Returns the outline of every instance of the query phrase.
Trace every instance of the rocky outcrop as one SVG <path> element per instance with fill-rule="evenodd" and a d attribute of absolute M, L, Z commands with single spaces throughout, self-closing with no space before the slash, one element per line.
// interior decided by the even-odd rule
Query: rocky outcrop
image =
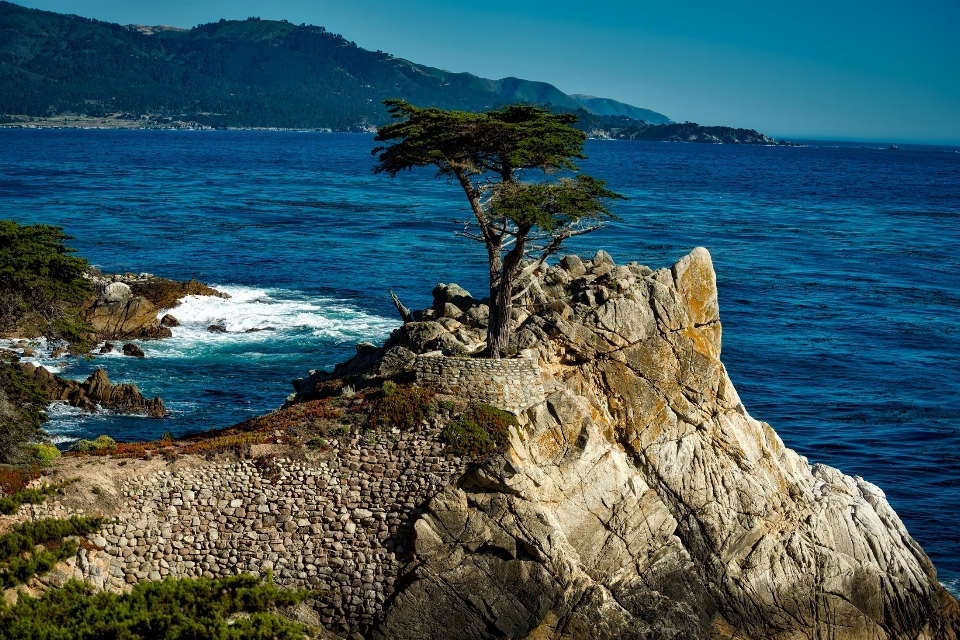
<path fill-rule="evenodd" d="M 38 367 L 31 363 L 20 363 L 15 365 L 42 391 L 46 394 L 50 402 L 64 401 L 73 406 L 92 412 L 107 410 L 121 413 L 142 414 L 158 418 L 166 416 L 166 410 L 161 398 L 146 399 L 134 384 L 111 384 L 104 369 L 98 369 L 82 383 L 56 376 L 43 367 Z"/>
<path fill-rule="evenodd" d="M 141 274 L 135 277 L 125 276 L 122 281 L 129 285 L 133 294 L 149 301 L 159 309 L 168 309 L 178 307 L 181 299 L 189 295 L 210 296 L 230 299 L 230 295 L 217 290 L 194 279 L 186 281 L 176 281 L 147 274 Z"/>
<path fill-rule="evenodd" d="M 435 497 L 415 524 L 415 553 L 374 636 L 381 639 L 442 637 L 453 627 L 460 638 L 820 638 L 870 640 L 958 637 L 960 607 L 937 582 L 935 569 L 874 484 L 807 460 L 786 447 L 770 426 L 749 416 L 720 360 L 721 329 L 715 273 L 708 252 L 701 247 L 668 269 L 653 270 L 636 264 L 618 266 L 602 251 L 590 261 L 572 257 L 533 276 L 516 315 L 513 347 L 538 363 L 545 400 L 520 413 L 521 428 L 505 451 L 485 459 Z M 424 352 L 439 357 L 457 352 L 453 340 L 469 351 L 481 340 L 481 303 L 449 287 L 437 287 L 434 306 L 397 331 L 382 348 L 366 344 L 351 361 L 297 382 L 298 392 L 291 401 L 330 391 L 332 380 L 375 381 L 385 377 L 408 380 Z"/>
<path fill-rule="evenodd" d="M 172 316 L 164 315 L 165 322 L 157 317 L 159 310 L 178 306 L 180 298 L 190 295 L 208 295 L 228 298 L 229 296 L 195 280 L 179 282 L 146 274 L 92 276 L 95 295 L 81 310 L 80 317 L 93 327 L 98 341 L 109 340 L 154 339 L 171 337 L 169 326 L 177 326 L 171 322 Z"/>

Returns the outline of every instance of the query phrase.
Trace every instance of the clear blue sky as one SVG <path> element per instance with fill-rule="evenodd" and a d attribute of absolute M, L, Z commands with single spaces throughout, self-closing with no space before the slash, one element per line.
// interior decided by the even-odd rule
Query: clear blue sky
<path fill-rule="evenodd" d="M 774 137 L 841 138 L 897 142 L 960 143 L 960 0 L 730 0 L 588 1 L 496 0 L 468 3 L 442 0 L 175 0 L 25 0 L 23 5 L 115 22 L 190 27 L 200 23 L 253 16 L 322 25 L 365 48 L 381 50 L 423 64 L 495 78 L 511 76 L 550 82 L 565 92 L 604 96 L 659 111 L 675 120 L 755 128 Z"/>

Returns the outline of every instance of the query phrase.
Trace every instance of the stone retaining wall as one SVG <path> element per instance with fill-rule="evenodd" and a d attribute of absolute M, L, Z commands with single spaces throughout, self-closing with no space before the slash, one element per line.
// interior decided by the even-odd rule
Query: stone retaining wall
<path fill-rule="evenodd" d="M 533 360 L 525 358 L 495 360 L 472 358 L 457 358 L 441 356 L 421 356 L 416 357 L 414 367 L 417 384 L 434 389 L 439 392 L 458 396 L 462 398 L 488 404 L 518 415 L 528 408 L 545 400 L 540 369 Z"/>
<path fill-rule="evenodd" d="M 76 558 L 69 560 L 67 572 L 56 570 L 42 581 L 58 587 L 71 577 L 86 580 L 99 589 L 118 590 L 142 580 L 159 580 L 166 576 L 223 576 L 244 572 L 262 575 L 271 569 L 277 583 L 283 587 L 329 589 L 332 595 L 317 601 L 316 608 L 326 628 L 345 635 L 365 632 L 391 593 L 399 570 L 410 559 L 412 519 L 426 501 L 466 468 L 462 459 L 445 455 L 434 431 L 381 435 L 375 441 L 355 437 L 317 462 L 259 459 L 228 464 L 204 461 L 198 465 L 177 463 L 148 475 L 141 475 L 117 487 L 125 504 L 116 523 L 89 538 Z M 19 518 L 67 516 L 56 498 L 43 505 L 21 507 Z"/>

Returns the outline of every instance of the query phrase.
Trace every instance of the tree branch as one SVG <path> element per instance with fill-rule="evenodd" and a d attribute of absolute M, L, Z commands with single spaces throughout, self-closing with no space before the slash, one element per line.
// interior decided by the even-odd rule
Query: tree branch
<path fill-rule="evenodd" d="M 531 275 L 535 271 L 545 262 L 547 258 L 559 249 L 563 241 L 569 238 L 593 232 L 603 227 L 602 222 L 595 225 L 579 229 L 567 228 L 562 232 L 554 236 L 552 242 L 544 248 L 542 253 L 536 260 L 521 271 L 518 277 L 520 278 Z"/>

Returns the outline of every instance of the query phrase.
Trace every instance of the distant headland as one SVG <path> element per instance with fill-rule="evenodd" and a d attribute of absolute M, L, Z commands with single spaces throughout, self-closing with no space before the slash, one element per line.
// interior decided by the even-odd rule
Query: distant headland
<path fill-rule="evenodd" d="M 580 119 L 578 127 L 593 137 L 606 138 L 720 143 L 779 144 L 776 140 L 752 130 L 673 123 L 666 115 L 607 98 L 564 93 L 551 84 L 511 77 L 496 80 L 424 66 L 383 52 L 367 50 L 323 27 L 253 18 L 242 21 L 223 20 L 189 29 L 161 26 L 122 25 L 28 8 L 0 1 L 0 27 L 5 35 L 0 45 L 0 127 L 29 128 L 192 129 L 240 129 L 372 132 L 391 120 L 381 101 L 398 97 L 421 106 L 480 111 L 518 102 L 540 105 L 551 110 L 576 113 Z"/>

